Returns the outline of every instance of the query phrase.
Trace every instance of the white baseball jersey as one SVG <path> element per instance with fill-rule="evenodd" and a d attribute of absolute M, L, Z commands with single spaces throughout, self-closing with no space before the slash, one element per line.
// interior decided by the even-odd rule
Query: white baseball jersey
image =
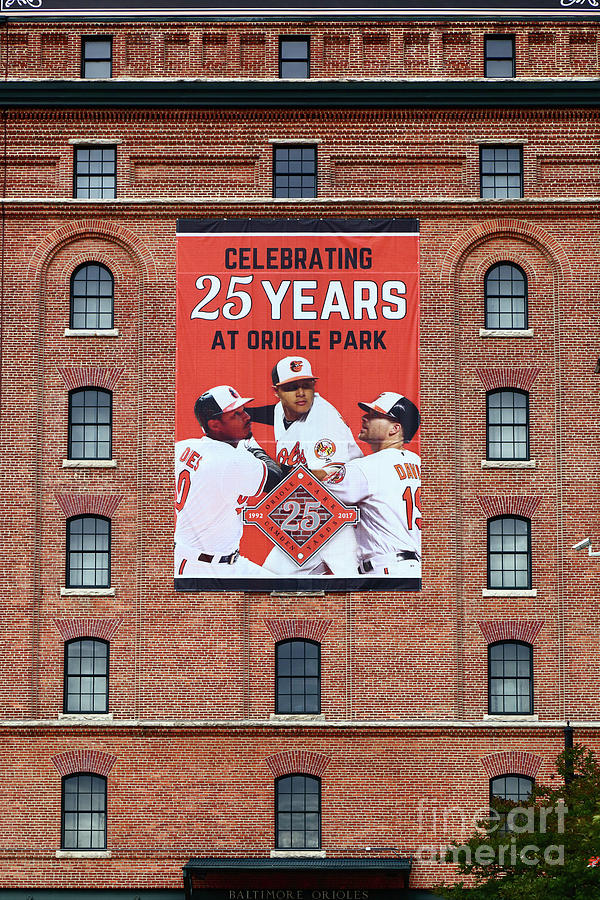
<path fill-rule="evenodd" d="M 337 462 L 341 463 L 363 456 L 349 428 L 333 405 L 322 398 L 319 394 L 315 394 L 312 406 L 306 415 L 286 426 L 284 422 L 284 414 L 281 402 L 276 404 L 274 410 L 274 432 L 276 443 L 277 461 L 290 466 L 301 464 L 313 469 L 320 469 L 328 463 Z"/>
<path fill-rule="evenodd" d="M 175 530 L 175 541 L 178 548 L 188 547 L 198 553 L 213 555 L 229 555 L 238 549 L 243 529 L 241 513 L 249 497 L 261 492 L 267 477 L 266 465 L 252 455 L 241 442 L 237 447 L 205 436 L 201 438 L 177 442 L 175 446 L 176 521 Z"/>
<path fill-rule="evenodd" d="M 421 459 L 411 451 L 390 447 L 360 459 L 355 459 L 348 463 L 325 484 L 329 490 L 346 503 L 360 506 L 360 520 L 356 532 L 360 557 L 364 560 L 409 550 L 421 556 L 421 513 L 420 509 Z"/>

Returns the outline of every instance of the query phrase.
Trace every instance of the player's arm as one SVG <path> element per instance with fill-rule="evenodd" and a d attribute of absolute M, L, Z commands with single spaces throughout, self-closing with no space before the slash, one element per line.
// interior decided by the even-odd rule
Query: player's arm
<path fill-rule="evenodd" d="M 256 407 L 244 406 L 246 411 L 250 416 L 252 421 L 259 424 L 263 424 L 273 426 L 274 424 L 274 414 L 275 404 Z"/>
<path fill-rule="evenodd" d="M 267 471 L 267 476 L 262 490 L 267 493 L 279 484 L 287 475 L 291 471 L 291 467 L 280 464 L 271 458 L 264 449 L 257 445 L 246 445 L 246 449 L 257 459 L 263 462 Z"/>
<path fill-rule="evenodd" d="M 351 505 L 357 504 L 368 497 L 370 492 L 368 481 L 359 465 L 351 462 L 342 466 L 334 465 L 326 468 L 327 476 L 323 481 L 327 488 L 342 501 Z"/>

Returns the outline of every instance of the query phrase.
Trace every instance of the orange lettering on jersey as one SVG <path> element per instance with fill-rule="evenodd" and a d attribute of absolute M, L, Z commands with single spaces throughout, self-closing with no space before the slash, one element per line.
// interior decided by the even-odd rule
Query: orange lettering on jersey
<path fill-rule="evenodd" d="M 290 452 L 283 448 L 279 451 L 276 460 L 281 464 L 292 466 L 301 464 L 306 466 L 307 464 L 303 449 L 301 451 L 299 442 L 296 443 Z"/>
<path fill-rule="evenodd" d="M 187 459 L 186 464 L 189 468 L 195 471 L 198 469 L 198 465 L 202 457 L 197 451 L 192 451 Z"/>
<path fill-rule="evenodd" d="M 190 447 L 186 447 L 180 457 L 180 461 L 185 462 L 185 461 L 189 455 L 190 451 Z"/>
<path fill-rule="evenodd" d="M 405 467 L 400 464 L 398 464 L 394 466 L 394 467 L 398 475 L 401 479 L 405 479 L 407 477 L 406 474 Z"/>

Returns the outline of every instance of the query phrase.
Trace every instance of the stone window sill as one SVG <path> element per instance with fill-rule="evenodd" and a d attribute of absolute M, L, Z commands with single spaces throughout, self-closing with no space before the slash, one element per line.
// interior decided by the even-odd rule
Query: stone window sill
<path fill-rule="evenodd" d="M 495 722 L 508 722 L 517 724 L 520 722 L 528 722 L 539 721 L 539 716 L 536 714 L 506 714 L 502 715 L 498 714 L 485 714 L 483 717 L 484 721 Z"/>
<path fill-rule="evenodd" d="M 58 713 L 58 719 L 67 724 L 71 723 L 76 724 L 80 723 L 83 724 L 110 724 L 113 720 L 113 713 Z"/>
<path fill-rule="evenodd" d="M 95 468 L 99 469 L 104 468 L 117 468 L 117 461 L 114 459 L 94 460 L 78 459 L 63 459 L 62 464 L 62 468 L 82 469 Z"/>
<path fill-rule="evenodd" d="M 270 850 L 270 858 L 285 858 L 289 857 L 302 858 L 326 858 L 326 850 L 298 850 L 286 849 L 284 850 Z"/>
<path fill-rule="evenodd" d="M 71 588 L 61 587 L 60 592 L 60 596 L 80 596 L 84 597 L 91 596 L 115 596 L 115 587 L 99 588 Z"/>
<path fill-rule="evenodd" d="M 532 589 L 528 590 L 522 589 L 500 590 L 502 589 L 482 589 L 482 597 L 514 597 L 533 598 L 537 597 L 537 589 Z"/>
<path fill-rule="evenodd" d="M 55 855 L 56 858 L 69 859 L 110 859 L 112 855 L 111 851 L 107 850 L 56 850 Z"/>
<path fill-rule="evenodd" d="M 481 469 L 533 469 L 537 467 L 537 463 L 535 459 L 525 460 L 490 460 L 486 459 L 481 461 Z"/>
<path fill-rule="evenodd" d="M 64 333 L 64 337 L 119 337 L 119 330 L 115 328 L 109 329 L 77 329 L 65 328 Z"/>
<path fill-rule="evenodd" d="M 479 336 L 486 338 L 534 338 L 534 329 L 491 329 L 479 328 Z"/>
<path fill-rule="evenodd" d="M 278 714 L 272 713 L 270 716 L 270 722 L 279 722 L 284 723 L 288 722 L 296 724 L 309 724 L 312 722 L 321 722 L 325 721 L 325 714 Z"/>

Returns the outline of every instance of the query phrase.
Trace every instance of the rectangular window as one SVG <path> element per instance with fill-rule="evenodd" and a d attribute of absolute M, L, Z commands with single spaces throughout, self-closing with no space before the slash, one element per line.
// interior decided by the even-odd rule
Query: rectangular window
<path fill-rule="evenodd" d="M 480 147 L 480 196 L 485 199 L 496 199 L 519 198 L 523 197 L 523 168 L 522 147 L 496 145 Z"/>
<path fill-rule="evenodd" d="M 285 38 L 281 37 L 279 49 L 279 78 L 308 78 L 310 74 L 310 42 L 308 37 L 299 37 Z"/>
<path fill-rule="evenodd" d="M 112 38 L 108 37 L 95 37 L 82 39 L 81 62 L 81 74 L 83 78 L 112 78 Z"/>
<path fill-rule="evenodd" d="M 273 197 L 285 197 L 296 198 L 317 196 L 317 150 L 316 146 L 296 145 L 274 147 L 273 168 Z"/>
<path fill-rule="evenodd" d="M 492 78 L 511 78 L 515 76 L 515 44 L 513 36 L 490 36 L 485 38 L 484 43 L 484 50 L 485 64 L 484 71 L 485 77 Z"/>
<path fill-rule="evenodd" d="M 112 146 L 89 146 L 75 148 L 74 157 L 74 197 L 82 199 L 113 199 L 116 195 L 116 147 Z"/>

